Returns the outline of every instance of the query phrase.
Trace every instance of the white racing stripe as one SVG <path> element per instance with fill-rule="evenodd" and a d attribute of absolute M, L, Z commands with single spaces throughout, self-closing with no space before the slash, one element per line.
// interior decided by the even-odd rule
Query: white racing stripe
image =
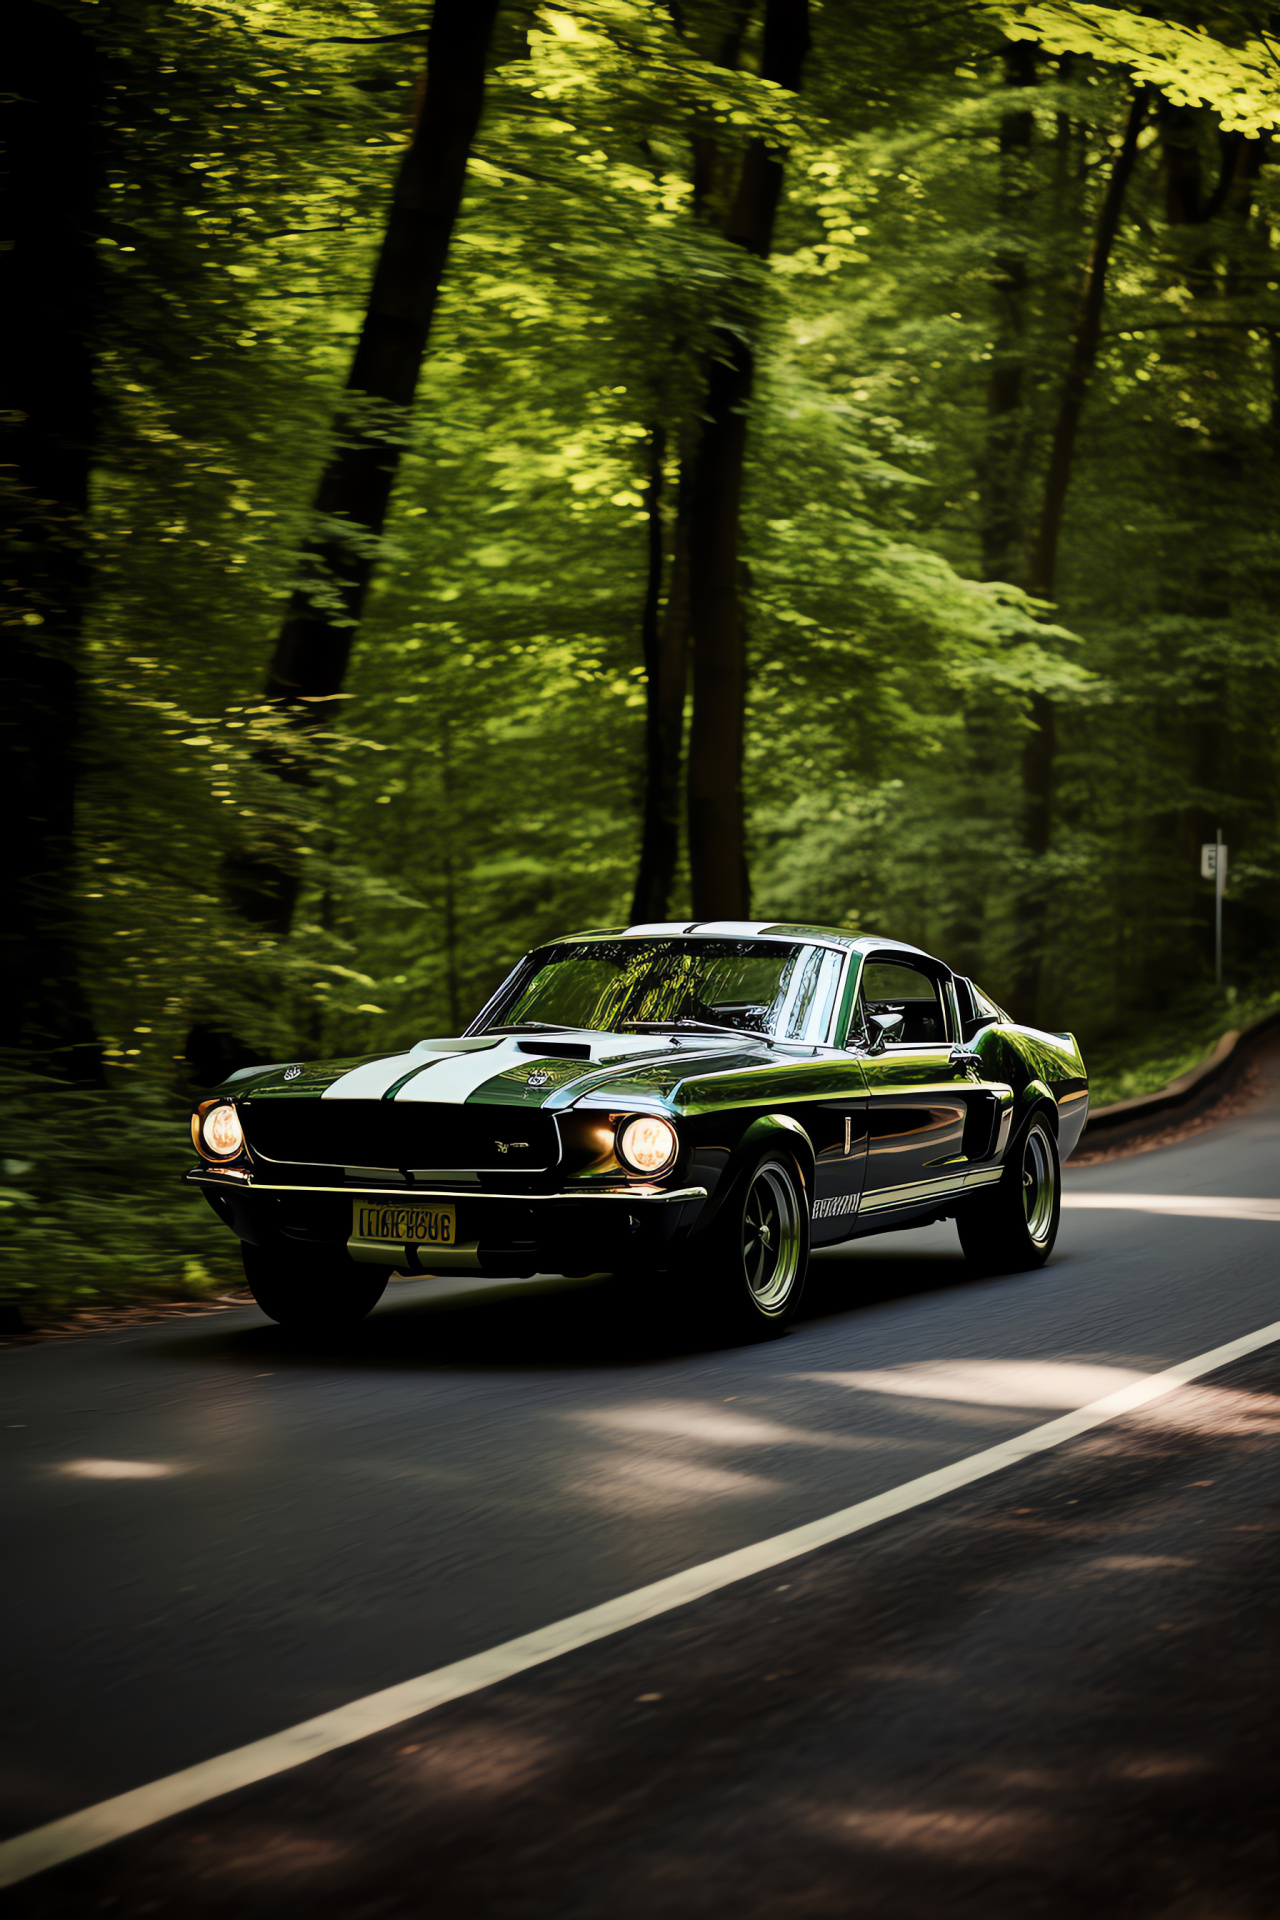
<path fill-rule="evenodd" d="M 1131 1210 L 1172 1215 L 1251 1220 L 1280 1220 L 1280 1199 L 1208 1196 L 1092 1193 L 1063 1192 L 1062 1201 L 1063 1208 Z"/>
<path fill-rule="evenodd" d="M 396 1097 L 397 1104 L 418 1101 L 462 1105 L 475 1092 L 498 1074 L 523 1062 L 532 1068 L 535 1062 L 519 1051 L 514 1038 L 503 1038 L 494 1047 L 480 1052 L 459 1053 L 438 1060 L 425 1071 L 411 1079 Z"/>
<path fill-rule="evenodd" d="M 395 1083 L 409 1073 L 413 1075 L 395 1098 L 397 1104 L 419 1101 L 461 1105 L 490 1080 L 514 1066 L 526 1065 L 531 1069 L 538 1063 L 527 1047 L 538 1035 L 516 1034 L 499 1037 L 482 1046 L 473 1041 L 462 1047 L 450 1047 L 448 1042 L 422 1043 L 403 1056 L 364 1063 L 335 1081 L 321 1097 L 327 1101 L 382 1099 Z M 566 1030 L 547 1037 L 589 1043 L 592 1057 L 579 1062 L 583 1076 L 594 1072 L 603 1057 L 615 1057 L 622 1053 L 638 1059 L 670 1051 L 666 1038 L 610 1034 L 592 1030 Z"/>
<path fill-rule="evenodd" d="M 446 1100 L 459 1107 L 466 1096 L 521 1058 L 511 1041 L 491 1041 L 485 1046 L 449 1046 L 448 1042 L 420 1041 L 406 1054 L 397 1054 L 390 1060 L 369 1060 L 357 1068 L 352 1068 L 319 1096 L 324 1100 L 383 1100 L 397 1080 L 412 1072 L 413 1078 L 397 1098 L 417 1098 L 421 1100 Z M 448 1074 L 450 1069 L 461 1087 L 460 1092 L 429 1092 L 427 1086 L 436 1087 L 440 1071 Z"/>
<path fill-rule="evenodd" d="M 395 1081 L 415 1069 L 426 1069 L 436 1062 L 449 1056 L 443 1052 L 415 1050 L 397 1056 L 363 1063 L 334 1081 L 320 1097 L 326 1100 L 379 1100 Z"/>
<path fill-rule="evenodd" d="M 538 1042 L 539 1034 L 505 1036 L 491 1052 L 459 1054 L 440 1061 L 427 1072 L 412 1079 L 396 1097 L 397 1105 L 418 1100 L 447 1104 L 464 1104 L 482 1085 L 512 1067 L 535 1068 L 539 1056 L 529 1051 L 530 1042 Z M 621 1036 L 596 1030 L 567 1030 L 547 1036 L 549 1040 L 586 1043 L 591 1048 L 591 1058 L 573 1062 L 583 1078 L 598 1071 L 603 1058 L 617 1059 L 621 1055 L 632 1061 L 643 1061 L 654 1055 L 666 1055 L 671 1051 L 666 1036 L 631 1035 Z"/>
<path fill-rule="evenodd" d="M 817 1520 L 707 1562 L 274 1734 L 0 1843 L 0 1887 L 8 1886 L 225 1794 L 242 1789 L 663 1614 L 962 1488 L 1172 1393 L 1184 1384 L 1280 1340 L 1279 1321 L 1137 1382 L 1002 1443 Z"/>

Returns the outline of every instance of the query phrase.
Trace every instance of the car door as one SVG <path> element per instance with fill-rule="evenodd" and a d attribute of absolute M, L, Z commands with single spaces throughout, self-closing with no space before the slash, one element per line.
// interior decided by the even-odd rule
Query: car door
<path fill-rule="evenodd" d="M 811 1213 L 811 1240 L 816 1247 L 848 1237 L 860 1205 L 866 1149 L 866 1078 L 861 1054 L 832 1045 L 850 965 L 856 974 L 857 956 L 816 947 L 797 977 L 780 1021 L 776 1053 L 783 1057 L 790 1045 L 813 1051 L 813 1060 L 787 1068 L 788 1109 L 806 1130 L 814 1151 L 814 1188 Z"/>
<path fill-rule="evenodd" d="M 899 1025 L 863 1056 L 868 1090 L 866 1171 L 860 1217 L 928 1210 L 952 1194 L 1000 1174 L 992 1159 L 1008 1090 L 987 1081 L 978 1055 L 961 1043 L 949 971 L 925 956 L 886 949 L 869 952 L 864 959 L 854 1016 L 874 1038 L 879 1030 L 874 1016 L 901 1016 Z"/>

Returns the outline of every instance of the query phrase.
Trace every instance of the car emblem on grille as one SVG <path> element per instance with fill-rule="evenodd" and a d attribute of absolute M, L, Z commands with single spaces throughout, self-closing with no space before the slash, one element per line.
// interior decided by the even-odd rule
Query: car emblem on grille
<path fill-rule="evenodd" d="M 540 1087 L 546 1085 L 551 1079 L 550 1073 L 545 1070 L 538 1070 L 529 1074 L 527 1084 L 531 1087 Z"/>
<path fill-rule="evenodd" d="M 297 1065 L 293 1065 L 285 1069 L 283 1077 L 286 1081 L 291 1081 L 301 1076 L 303 1070 L 301 1066 Z"/>

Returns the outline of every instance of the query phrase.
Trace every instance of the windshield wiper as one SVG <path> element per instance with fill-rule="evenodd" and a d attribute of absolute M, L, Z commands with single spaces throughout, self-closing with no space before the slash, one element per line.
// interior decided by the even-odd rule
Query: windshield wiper
<path fill-rule="evenodd" d="M 511 1032 L 532 1031 L 565 1032 L 576 1030 L 562 1023 L 550 1023 L 534 1019 L 515 1023 L 499 1023 L 485 1030 L 491 1032 Z"/>
<path fill-rule="evenodd" d="M 654 1021 L 626 1019 L 620 1023 L 620 1027 L 657 1032 L 686 1031 L 729 1035 L 739 1039 L 756 1039 L 768 1045 L 773 1045 L 771 1036 L 757 1030 L 738 1028 L 726 1025 L 682 1018 L 668 1021 Z"/>

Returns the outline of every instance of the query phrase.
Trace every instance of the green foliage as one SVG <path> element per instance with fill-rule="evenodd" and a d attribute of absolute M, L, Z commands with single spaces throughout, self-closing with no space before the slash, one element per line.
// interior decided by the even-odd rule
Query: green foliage
<path fill-rule="evenodd" d="M 238 1252 L 210 1211 L 177 1186 L 174 1147 L 175 1117 L 170 1104 L 150 1089 L 132 1088 L 126 1098 L 93 1091 L 76 1091 L 30 1073 L 4 1072 L 0 1079 L 5 1151 L 0 1163 L 0 1297 L 13 1301 L 33 1323 L 76 1309 L 93 1308 L 116 1301 L 194 1299 L 244 1285 Z"/>
<path fill-rule="evenodd" d="M 1235 34 L 1248 34 L 1253 22 L 1249 8 L 1217 9 L 1212 28 L 1227 34 L 1225 41 L 1201 21 L 1190 23 L 1077 0 L 1037 0 L 1033 5 L 991 5 L 987 10 L 1013 39 L 1034 39 L 1053 53 L 1087 55 L 1105 63 L 1123 63 L 1136 81 L 1156 88 L 1177 106 L 1205 106 L 1213 108 L 1224 131 L 1254 136 L 1280 125 L 1280 67 L 1269 39 L 1249 36 L 1238 45 L 1230 43 Z"/>
<path fill-rule="evenodd" d="M 1210 1058 L 1224 1032 L 1241 1032 L 1251 1023 L 1276 1010 L 1275 996 L 1263 995 L 1242 996 L 1229 989 L 1225 1009 L 1206 994 L 1191 998 L 1180 1008 L 1176 1030 L 1167 1024 L 1137 1023 L 1096 1050 L 1090 1062 L 1091 1105 L 1095 1107 L 1157 1091 Z"/>

